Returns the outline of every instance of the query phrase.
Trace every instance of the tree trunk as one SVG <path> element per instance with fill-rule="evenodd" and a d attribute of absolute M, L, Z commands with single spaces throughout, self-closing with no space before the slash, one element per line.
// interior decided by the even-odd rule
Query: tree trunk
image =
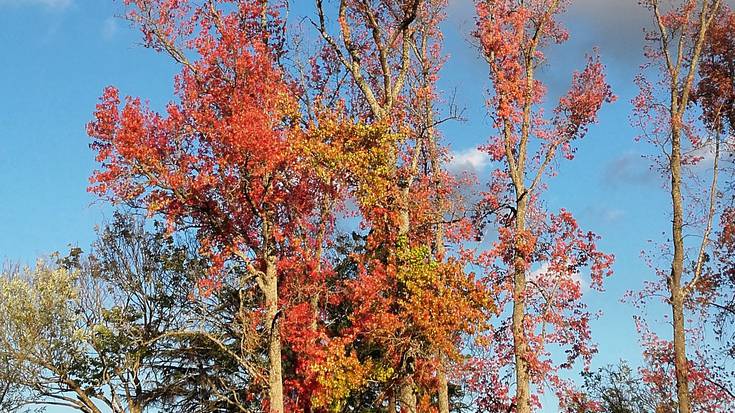
<path fill-rule="evenodd" d="M 409 376 L 402 383 L 399 391 L 399 395 L 400 413 L 418 413 L 417 406 L 417 399 L 416 394 L 414 390 L 413 382 Z"/>
<path fill-rule="evenodd" d="M 515 363 L 516 389 L 516 413 L 530 413 L 530 378 L 527 354 L 528 348 L 526 341 L 524 321 L 526 313 L 525 303 L 526 285 L 526 261 L 524 257 L 516 257 L 513 270 L 513 298 L 512 327 Z M 521 187 L 517 191 L 518 198 L 515 227 L 517 235 L 524 232 L 527 206 L 527 197 L 525 193 L 525 188 Z M 515 249 L 522 249 L 518 244 Z"/>
<path fill-rule="evenodd" d="M 137 403 L 136 402 L 132 402 L 128 404 L 129 413 L 142 413 L 143 411 L 142 407 Z"/>
<path fill-rule="evenodd" d="M 417 413 L 417 401 L 412 378 L 412 374 L 407 372 L 402 372 L 403 378 L 400 385 L 399 394 L 399 402 L 401 412 L 408 413 Z M 407 239 L 410 227 L 409 196 L 410 185 L 407 186 L 401 190 L 401 202 L 399 206 L 399 221 L 398 236 Z"/>
<path fill-rule="evenodd" d="M 684 319 L 684 292 L 682 286 L 682 280 L 684 256 L 683 223 L 683 210 L 681 188 L 681 137 L 679 128 L 675 125 L 672 131 L 672 149 L 670 165 L 671 173 L 671 192 L 673 212 L 672 229 L 674 252 L 669 283 L 673 321 L 674 349 L 674 361 L 675 367 L 678 407 L 679 413 L 691 413 L 691 404 L 689 395 L 688 372 Z"/>
<path fill-rule="evenodd" d="M 446 359 L 440 350 L 437 355 L 438 363 L 439 363 L 437 372 L 438 380 L 438 403 L 439 413 L 449 413 L 448 379 L 446 369 Z M 445 254 L 444 237 L 444 230 L 443 225 L 439 223 L 436 229 L 435 240 L 436 260 L 442 262 Z M 433 154 L 432 165 L 432 172 L 435 178 L 438 176 L 438 168 L 436 156 Z M 438 223 L 444 217 L 440 215 L 438 220 Z M 437 182 L 437 190 L 439 186 Z"/>
<path fill-rule="evenodd" d="M 317 250 L 316 251 L 316 262 L 315 273 L 321 276 L 322 268 L 322 260 L 324 253 L 324 240 L 327 230 L 327 221 L 331 208 L 332 203 L 330 198 L 326 195 L 322 195 L 325 197 L 322 200 L 320 210 L 321 221 L 319 227 L 316 239 Z M 319 308 L 320 292 L 315 292 L 310 299 L 310 306 L 313 318 L 310 326 L 310 330 L 315 333 L 317 333 L 319 317 Z"/>
<path fill-rule="evenodd" d="M 269 383 L 270 413 L 284 413 L 284 402 L 282 378 L 280 325 L 279 321 L 278 284 L 276 260 L 272 255 L 266 258 L 266 265 L 265 278 L 263 282 L 266 305 L 266 320 L 269 325 L 268 345 L 269 357 Z"/>
<path fill-rule="evenodd" d="M 389 394 L 388 409 L 388 413 L 396 413 L 396 398 L 394 393 L 392 391 L 390 395 Z"/>
<path fill-rule="evenodd" d="M 438 391 L 438 395 L 439 413 L 449 413 L 449 406 L 448 383 L 447 374 L 446 374 L 444 365 L 440 364 L 438 372 L 438 384 L 439 388 Z"/>

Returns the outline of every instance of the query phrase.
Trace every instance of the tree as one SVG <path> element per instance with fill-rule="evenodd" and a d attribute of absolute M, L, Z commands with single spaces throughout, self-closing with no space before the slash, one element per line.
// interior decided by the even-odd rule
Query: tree
<path fill-rule="evenodd" d="M 605 366 L 595 371 L 583 372 L 582 376 L 584 380 L 581 390 L 570 399 L 565 401 L 567 413 L 590 413 L 594 412 L 615 413 L 662 413 L 657 408 L 659 404 L 656 397 L 645 384 L 640 376 L 624 360 L 618 364 Z"/>
<path fill-rule="evenodd" d="M 709 242 L 710 248 L 703 273 L 696 287 L 697 305 L 705 307 L 707 313 L 715 316 L 714 328 L 719 338 L 726 342 L 723 353 L 729 355 L 723 358 L 717 355 L 710 355 L 710 359 L 731 360 L 735 345 L 732 341 L 733 333 L 729 328 L 735 308 L 732 303 L 735 298 L 735 250 L 733 243 L 733 214 L 735 210 L 732 169 L 726 166 L 732 163 L 735 152 L 735 38 L 731 29 L 735 23 L 735 11 L 723 4 L 710 29 L 702 54 L 702 60 L 699 66 L 699 78 L 694 94 L 694 100 L 702 110 L 702 120 L 710 135 L 709 141 L 714 141 L 708 145 L 714 147 L 713 175 L 712 186 L 717 185 L 717 175 L 729 170 L 730 174 L 722 177 L 727 179 L 718 191 L 719 230 Z M 721 372 L 722 368 L 718 366 L 717 373 L 711 377 L 710 384 L 720 388 L 725 398 L 735 402 L 735 389 L 733 381 Z"/>
<path fill-rule="evenodd" d="M 635 100 L 636 122 L 643 132 L 642 136 L 662 151 L 657 165 L 666 177 L 671 198 L 672 212 L 670 269 L 656 269 L 660 282 L 649 284 L 643 295 L 651 295 L 665 290 L 668 294 L 666 302 L 671 307 L 673 336 L 672 352 L 676 379 L 676 403 L 679 413 L 690 413 L 692 409 L 692 381 L 696 374 L 687 353 L 687 331 L 695 335 L 685 326 L 686 309 L 701 310 L 696 297 L 702 287 L 706 288 L 706 263 L 710 254 L 713 224 L 720 211 L 718 207 L 719 190 L 718 181 L 721 151 L 720 136 L 721 111 L 712 99 L 720 92 L 713 93 L 713 78 L 704 73 L 701 86 L 697 85 L 697 74 L 703 61 L 703 53 L 719 15 L 722 1 L 717 0 L 687 1 L 677 2 L 668 9 L 664 9 L 658 0 L 650 0 L 643 3 L 653 14 L 655 29 L 646 35 L 651 45 L 645 50 L 650 63 L 636 80 L 642 92 Z M 702 161 L 701 154 L 710 152 L 713 156 L 712 171 L 708 187 L 703 191 L 690 167 Z M 704 137 L 698 133 L 693 106 L 698 99 L 704 114 L 702 120 L 706 131 Z M 684 231 L 687 227 L 697 231 L 698 245 L 686 244 Z M 687 193 L 686 188 L 699 188 Z M 692 266 L 685 265 L 691 259 Z"/>
<path fill-rule="evenodd" d="M 22 395 L 16 406 L 37 404 L 64 406 L 86 413 L 101 413 L 103 404 L 117 413 L 115 400 L 103 392 L 108 383 L 104 377 L 100 377 L 88 354 L 89 346 L 83 325 L 83 318 L 77 310 L 79 297 L 76 287 L 77 273 L 40 260 L 34 269 L 26 268 L 16 273 L 4 273 L 0 281 L 0 310 L 5 315 L 0 326 L 0 353 L 7 364 L 3 370 L 2 382 L 14 386 Z"/>
<path fill-rule="evenodd" d="M 304 259 L 303 246 L 295 235 L 309 232 L 311 217 L 317 207 L 310 174 L 298 151 L 305 135 L 298 125 L 299 111 L 292 86 L 277 62 L 283 51 L 281 23 L 276 9 L 261 1 L 208 1 L 201 5 L 165 0 L 130 0 L 130 19 L 138 23 L 149 47 L 166 52 L 183 67 L 176 79 L 177 103 L 169 103 L 165 115 L 154 113 L 137 99 L 128 98 L 122 107 L 117 89 L 107 88 L 88 128 L 101 169 L 93 175 L 91 190 L 116 202 L 126 202 L 166 217 L 172 227 L 195 227 L 201 249 L 214 263 L 209 276 L 201 284 L 205 290 L 217 289 L 219 283 L 217 275 L 227 261 L 235 260 L 248 269 L 242 280 L 243 285 L 254 279 L 263 297 L 262 310 L 256 324 L 267 331 L 269 406 L 271 412 L 284 412 L 280 289 L 281 267 L 292 258 Z"/>
<path fill-rule="evenodd" d="M 137 215 L 115 213 L 113 221 L 101 231 L 88 254 L 75 253 L 64 264 L 80 273 L 77 287 L 80 299 L 78 312 L 83 315 L 83 325 L 93 357 L 90 362 L 110 384 L 109 393 L 124 402 L 119 411 L 139 413 L 159 408 L 169 411 L 213 412 L 223 406 L 236 407 L 213 382 L 225 388 L 238 386 L 240 392 L 249 391 L 258 395 L 262 390 L 247 368 L 252 366 L 231 355 L 238 350 L 224 351 L 214 339 L 221 336 L 220 320 L 233 322 L 232 308 L 219 301 L 222 310 L 218 317 L 207 320 L 208 313 L 201 314 L 207 303 L 192 298 L 198 282 L 207 271 L 208 262 L 196 253 L 196 243 L 182 234 L 177 239 L 167 235 L 165 225 L 159 222 L 147 222 Z M 229 287 L 229 276 L 222 284 Z"/>
<path fill-rule="evenodd" d="M 479 258 L 499 299 L 501 314 L 505 305 L 512 305 L 512 315 L 493 333 L 497 356 L 496 375 L 504 366 L 513 365 L 516 389 L 512 404 L 501 391 L 486 400 L 492 410 L 511 409 L 519 413 L 529 413 L 535 403 L 531 393 L 531 383 L 539 385 L 548 380 L 561 392 L 564 386 L 554 371 L 571 365 L 578 356 L 588 360 L 595 348 L 590 344 L 589 317 L 580 300 L 583 290 L 578 276 L 583 267 L 590 268 L 592 288 L 601 288 L 603 278 L 609 275 L 613 257 L 599 252 L 595 244 L 598 236 L 580 230 L 570 212 L 562 210 L 559 214 L 547 214 L 541 203 L 544 177 L 551 174 L 552 165 L 559 156 L 574 159 L 573 143 L 586 135 L 589 125 L 595 123 L 599 109 L 614 98 L 604 76 L 603 67 L 596 55 L 590 56 L 584 70 L 574 73 L 570 90 L 561 97 L 550 118 L 545 117 L 542 110 L 545 87 L 536 77 L 536 71 L 544 61 L 543 50 L 552 44 L 564 42 L 569 35 L 556 19 L 570 2 L 557 0 L 547 1 L 486 0 L 476 2 L 477 26 L 474 35 L 488 64 L 493 93 L 488 105 L 498 134 L 483 148 L 500 167 L 494 171 L 479 214 L 480 218 L 495 217 L 500 238 Z M 569 358 L 562 364 L 554 364 L 546 347 L 551 343 L 563 346 Z"/>
<path fill-rule="evenodd" d="M 459 337 L 482 328 L 491 306 L 482 287 L 464 268 L 467 260 L 450 258 L 444 243 L 451 238 L 443 235 L 449 229 L 448 215 L 463 215 L 449 200 L 452 196 L 447 174 L 441 169 L 443 150 L 438 142 L 436 104 L 438 97 L 435 84 L 442 63 L 440 23 L 444 15 L 445 1 L 408 0 L 396 2 L 340 0 L 336 13 L 338 35 L 332 35 L 329 10 L 318 0 L 316 25 L 326 45 L 324 67 L 335 67 L 334 62 L 347 73 L 349 83 L 340 96 L 346 96 L 345 111 L 360 122 L 388 131 L 394 138 L 385 149 L 385 174 L 378 177 L 369 173 L 355 182 L 355 192 L 365 228 L 369 228 L 366 250 L 361 259 L 358 280 L 348 284 L 355 292 L 349 299 L 362 304 L 352 316 L 354 328 L 345 331 L 389 366 L 393 373 L 385 395 L 391 412 L 399 408 L 410 413 L 427 409 L 438 386 L 437 403 L 442 411 L 448 411 L 445 357 L 459 358 Z M 371 196 L 362 197 L 367 187 Z"/>
<path fill-rule="evenodd" d="M 702 61 L 699 66 L 699 79 L 695 92 L 695 99 L 702 109 L 704 120 L 714 139 L 720 145 L 723 164 L 727 165 L 727 160 L 732 161 L 735 148 L 735 66 L 735 39 L 730 30 L 735 21 L 735 13 L 729 7 L 723 6 L 719 15 L 714 21 L 704 46 Z M 735 195 L 731 191 L 733 183 L 731 175 L 723 191 L 719 231 L 714 242 L 714 254 L 709 263 L 712 267 L 707 275 L 710 281 L 702 284 L 708 285 L 708 296 L 704 297 L 703 303 L 713 309 L 718 318 L 718 329 L 724 337 L 732 333 L 727 326 L 735 312 L 732 302 L 734 298 L 735 274 L 733 227 L 733 219 Z M 735 348 L 735 344 L 730 343 L 730 348 Z"/>
<path fill-rule="evenodd" d="M 197 285 L 210 262 L 196 253 L 197 243 L 185 233 L 170 237 L 163 223 L 145 221 L 136 216 L 116 213 L 113 221 L 101 231 L 90 252 L 84 255 L 77 247 L 67 256 L 23 274 L 7 272 L 3 279 L 3 309 L 10 314 L 4 327 L 0 350 L 4 364 L 0 374 L 0 382 L 7 386 L 6 407 L 63 405 L 86 413 L 100 411 L 139 413 L 156 410 L 204 413 L 231 411 L 250 411 L 261 407 L 267 399 L 267 366 L 261 365 L 267 351 L 261 332 L 253 331 L 251 326 L 259 303 L 252 290 L 241 288 L 242 268 L 228 267 L 220 288 L 208 296 L 195 298 Z M 40 317 L 53 313 L 53 327 Z M 35 337 L 53 332 L 53 339 L 41 340 Z M 79 398 L 77 390 L 90 398 Z"/>

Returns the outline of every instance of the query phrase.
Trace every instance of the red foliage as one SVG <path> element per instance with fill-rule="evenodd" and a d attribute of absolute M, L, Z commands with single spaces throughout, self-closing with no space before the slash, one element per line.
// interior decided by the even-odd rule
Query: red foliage
<path fill-rule="evenodd" d="M 144 25 L 144 29 L 153 47 L 162 48 L 196 29 L 195 37 L 187 42 L 196 48 L 197 60 L 185 65 L 176 82 L 177 102 L 170 103 L 165 114 L 154 113 L 137 98 L 127 98 L 122 106 L 116 88 L 106 89 L 88 131 L 102 167 L 91 179 L 93 192 L 109 196 L 114 202 L 131 202 L 165 216 L 171 224 L 189 223 L 196 226 L 203 247 L 218 264 L 235 254 L 255 259 L 258 251 L 270 241 L 283 242 L 311 215 L 315 198 L 308 173 L 300 163 L 296 149 L 303 134 L 294 123 L 297 107 L 289 85 L 274 60 L 277 51 L 262 40 L 264 35 L 259 24 L 260 7 L 247 2 L 238 2 L 237 11 L 225 16 L 203 7 L 189 14 L 184 1 L 162 1 L 157 3 L 158 13 L 155 31 Z M 144 11 L 150 2 L 140 2 Z"/>
<path fill-rule="evenodd" d="M 527 365 L 531 381 L 540 393 L 548 382 L 560 393 L 570 388 L 557 374 L 560 369 L 570 368 L 578 357 L 588 363 L 596 348 L 590 342 L 589 315 L 581 299 L 586 288 L 601 289 L 603 278 L 611 274 L 612 256 L 599 252 L 596 246 L 597 236 L 580 230 L 571 214 L 563 209 L 558 215 L 547 213 L 541 206 L 540 197 L 544 187 L 543 176 L 553 175 L 552 165 L 560 152 L 567 159 L 574 159 L 574 142 L 584 137 L 603 104 L 615 100 L 605 77 L 603 67 L 596 54 L 589 56 L 585 69 L 573 74 L 571 88 L 559 100 L 550 118 L 545 116 L 542 107 L 546 93 L 546 86 L 535 77 L 535 69 L 544 59 L 544 48 L 567 41 L 568 35 L 556 18 L 570 2 L 550 0 L 526 1 L 504 0 L 477 1 L 477 28 L 475 32 L 488 65 L 492 84 L 492 97 L 488 103 L 498 133 L 483 147 L 500 166 L 493 173 L 481 206 L 497 216 L 498 239 L 491 248 L 480 255 L 479 263 L 484 267 L 486 280 L 494 289 L 503 318 L 490 339 L 494 348 L 489 362 L 491 378 L 486 402 L 493 409 L 515 403 L 508 391 L 508 384 L 503 385 L 505 397 L 500 397 L 496 391 L 509 366 L 519 363 L 515 355 L 520 347 L 526 347 L 523 363 Z M 513 321 L 506 308 L 511 305 L 523 307 L 523 338 L 511 335 Z M 524 274 L 525 285 L 518 285 L 518 272 Z M 558 360 L 559 349 L 567 354 L 566 359 Z M 582 281 L 585 272 L 589 272 L 589 281 Z M 530 404 L 539 405 L 536 395 Z"/>

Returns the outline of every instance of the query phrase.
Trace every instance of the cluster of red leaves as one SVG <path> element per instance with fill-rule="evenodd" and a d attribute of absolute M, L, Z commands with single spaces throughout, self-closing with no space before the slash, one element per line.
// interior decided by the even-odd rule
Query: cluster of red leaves
<path fill-rule="evenodd" d="M 495 0 L 491 1 L 478 1 L 476 6 L 478 26 L 475 35 L 479 40 L 491 70 L 493 81 L 494 96 L 491 105 L 495 108 L 496 126 L 501 128 L 506 121 L 517 126 L 522 120 L 523 109 L 527 100 L 540 104 L 546 89 L 539 80 L 528 78 L 527 65 L 528 59 L 543 60 L 543 54 L 540 50 L 546 42 L 561 43 L 568 39 L 568 33 L 560 25 L 546 16 L 552 1 L 521 2 L 513 0 Z M 533 21 L 547 21 L 536 34 L 532 29 Z M 525 54 L 530 45 L 538 41 L 538 47 L 531 56 Z M 528 96 L 527 82 L 532 82 L 532 87 Z"/>
<path fill-rule="evenodd" d="M 708 34 L 709 39 L 705 47 L 702 61 L 699 66 L 699 74 L 701 78 L 695 93 L 695 97 L 703 109 L 703 117 L 711 130 L 723 130 L 724 123 L 729 124 L 731 134 L 735 125 L 735 39 L 732 35 L 732 31 L 735 26 L 735 12 L 724 5 Z"/>

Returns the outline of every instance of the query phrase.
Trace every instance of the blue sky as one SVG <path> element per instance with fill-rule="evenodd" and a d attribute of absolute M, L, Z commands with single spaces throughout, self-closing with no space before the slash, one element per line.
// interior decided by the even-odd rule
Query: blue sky
<path fill-rule="evenodd" d="M 0 66 L 0 176 L 0 259 L 31 263 L 37 256 L 64 249 L 70 244 L 87 246 L 93 238 L 95 225 L 102 223 L 112 210 L 86 193 L 87 179 L 95 165 L 84 130 L 104 85 L 115 84 L 126 94 L 147 97 L 156 108 L 171 98 L 173 66 L 165 58 L 140 46 L 138 33 L 117 17 L 122 11 L 120 2 L 105 0 L 0 0 L 0 42 L 3 46 L 3 62 Z M 550 66 L 542 75 L 549 82 L 552 95 L 568 86 L 572 69 L 583 67 L 585 52 L 598 45 L 618 101 L 603 108 L 599 123 L 580 144 L 576 161 L 560 163 L 559 176 L 552 180 L 546 199 L 551 210 L 566 207 L 577 216 L 582 227 L 602 234 L 601 248 L 616 255 L 615 275 L 607 283 L 607 293 L 593 295 L 587 300 L 593 310 L 604 310 L 602 318 L 595 322 L 593 334 L 601 349 L 596 364 L 612 363 L 623 357 L 635 363 L 640 359 L 632 320 L 633 308 L 619 301 L 626 290 L 639 288 L 643 280 L 652 277 L 639 255 L 649 239 L 659 239 L 669 223 L 667 195 L 640 155 L 649 148 L 633 141 L 636 131 L 629 126 L 630 102 L 636 91 L 631 82 L 642 60 L 642 26 L 649 20 L 635 0 L 581 0 L 566 16 L 572 37 L 570 42 L 549 54 Z M 472 9 L 470 0 L 453 0 L 445 27 L 446 47 L 451 56 L 440 85 L 445 91 L 457 90 L 457 103 L 466 109 L 467 122 L 451 124 L 443 131 L 456 155 L 455 168 L 473 168 L 480 174 L 489 172 L 488 162 L 473 149 L 492 133 L 483 103 L 489 85 L 485 68 L 466 38 L 472 27 Z"/>

